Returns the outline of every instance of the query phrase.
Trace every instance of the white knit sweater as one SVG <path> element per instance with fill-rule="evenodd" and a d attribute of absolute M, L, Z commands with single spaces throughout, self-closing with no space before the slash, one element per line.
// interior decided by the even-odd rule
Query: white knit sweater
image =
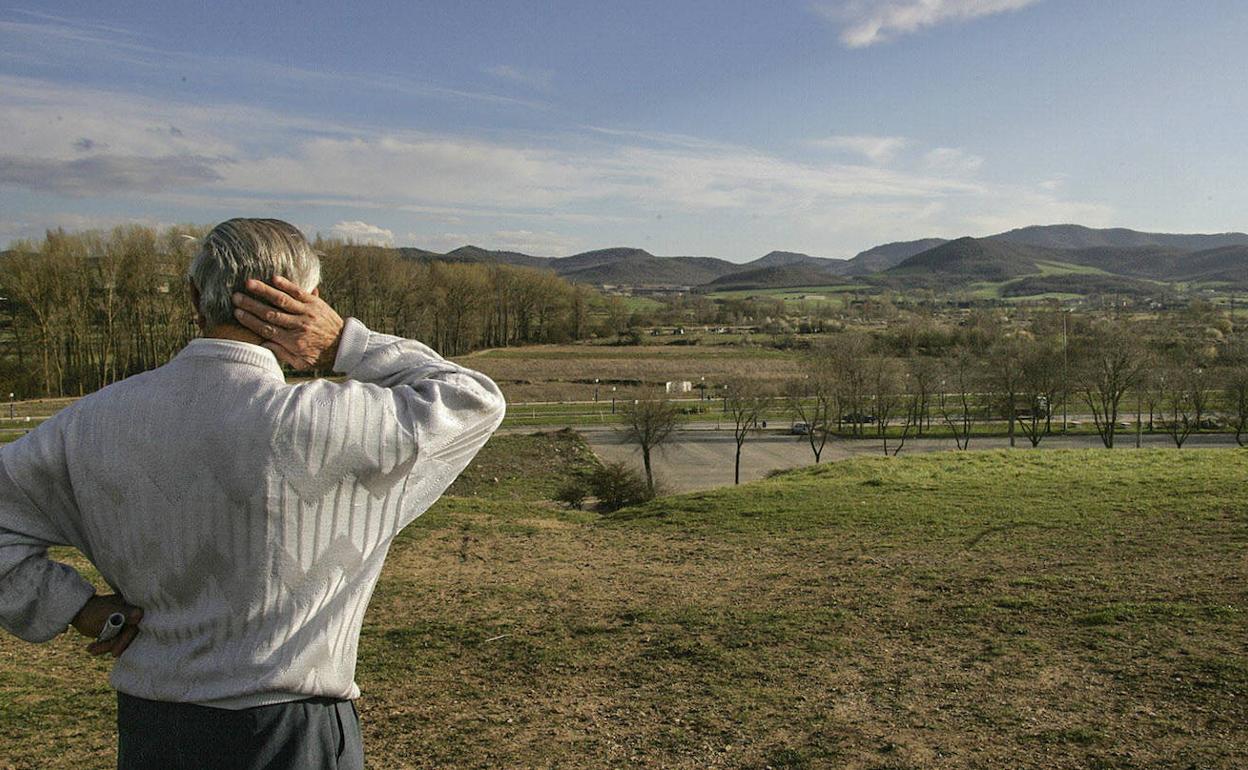
<path fill-rule="evenodd" d="M 0 625 L 25 640 L 44 641 L 63 631 L 94 589 L 76 571 L 45 556 L 49 544 L 72 545 L 86 555 L 113 588 L 145 611 L 140 633 L 114 665 L 110 682 L 119 691 L 149 699 L 241 708 L 316 696 L 358 697 L 354 678 L 358 639 L 366 607 L 393 537 L 437 499 L 498 427 L 506 405 L 496 385 L 486 376 L 445 360 L 420 342 L 377 334 L 348 319 L 334 366 L 350 379 L 287 385 L 273 353 L 254 344 L 214 339 L 195 339 L 169 364 L 115 384 L 77 402 L 0 452 Z"/>

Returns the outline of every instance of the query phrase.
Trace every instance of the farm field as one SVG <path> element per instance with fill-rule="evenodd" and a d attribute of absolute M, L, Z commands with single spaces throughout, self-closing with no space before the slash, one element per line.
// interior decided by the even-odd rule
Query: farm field
<path fill-rule="evenodd" d="M 804 294 L 812 293 L 819 294 L 830 294 L 851 293 L 857 291 L 873 290 L 874 287 L 864 284 L 858 284 L 837 283 L 835 284 L 777 288 L 737 289 L 712 292 L 706 295 L 712 299 L 723 298 L 738 298 L 752 296 L 766 296 L 776 298 L 797 298 Z"/>
<path fill-rule="evenodd" d="M 396 541 L 366 619 L 357 676 L 364 693 L 359 703 L 370 767 L 959 768 L 1183 767 L 1238 768 L 1248 763 L 1248 573 L 1248 502 L 1242 494 L 1248 453 L 1221 451 L 1087 451 L 946 453 L 888 459 L 862 458 L 798 470 L 739 488 L 674 496 L 610 515 L 564 510 L 545 499 L 562 478 L 595 462 L 575 433 L 495 437 L 449 494 Z M 75 638 L 34 646 L 0 636 L 1 768 L 107 767 L 112 759 L 114 709 L 104 662 L 86 658 Z"/>
<path fill-rule="evenodd" d="M 576 345 L 549 345 L 490 350 L 459 357 L 458 362 L 483 372 L 496 380 L 510 401 L 592 401 L 595 391 L 594 379 L 598 378 L 598 401 L 609 403 L 614 386 L 618 398 L 634 398 L 669 381 L 690 381 L 696 386 L 704 381 L 712 388 L 733 378 L 747 375 L 777 386 L 800 373 L 797 354 L 768 348 L 736 345 L 651 345 L 636 346 Z"/>

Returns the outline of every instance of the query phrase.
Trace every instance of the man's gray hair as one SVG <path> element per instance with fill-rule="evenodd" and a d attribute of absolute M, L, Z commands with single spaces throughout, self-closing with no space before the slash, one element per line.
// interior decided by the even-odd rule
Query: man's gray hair
<path fill-rule="evenodd" d="M 245 280 L 254 279 L 269 282 L 274 275 L 280 275 L 294 282 L 307 292 L 313 290 L 320 281 L 320 261 L 302 233 L 292 225 L 281 220 L 236 218 L 218 224 L 204 239 L 188 270 L 188 277 L 199 293 L 199 310 L 206 320 L 206 328 L 234 322 L 232 292 L 241 291 Z"/>

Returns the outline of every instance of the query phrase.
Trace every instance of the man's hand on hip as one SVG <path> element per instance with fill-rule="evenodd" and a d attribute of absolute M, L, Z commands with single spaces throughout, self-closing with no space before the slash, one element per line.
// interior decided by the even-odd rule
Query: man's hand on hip
<path fill-rule="evenodd" d="M 139 626 L 143 613 L 141 608 L 126 603 L 123 597 L 117 594 L 101 596 L 96 594 L 89 599 L 71 621 L 72 626 L 81 634 L 88 637 L 95 638 L 99 636 L 109 617 L 114 613 L 121 613 L 125 618 L 125 624 L 114 638 L 90 643 L 86 649 L 92 655 L 111 653 L 115 659 L 120 656 L 139 632 Z"/>
<path fill-rule="evenodd" d="M 273 287 L 258 280 L 248 280 L 244 286 L 247 293 L 237 292 L 232 296 L 236 317 L 241 324 L 264 339 L 263 346 L 271 350 L 279 360 L 297 370 L 328 369 L 334 364 L 344 321 L 315 291 L 307 292 L 283 277 L 274 276 Z"/>

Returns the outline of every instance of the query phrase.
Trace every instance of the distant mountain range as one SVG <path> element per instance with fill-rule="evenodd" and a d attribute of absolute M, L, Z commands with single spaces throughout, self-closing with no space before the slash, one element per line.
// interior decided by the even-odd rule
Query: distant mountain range
<path fill-rule="evenodd" d="M 491 262 L 549 269 L 573 282 L 640 287 L 698 287 L 706 290 L 778 288 L 843 284 L 850 280 L 889 285 L 915 285 L 951 287 L 978 282 L 1026 281 L 1026 286 L 1044 291 L 1070 291 L 1080 286 L 1070 275 L 1099 276 L 1096 280 L 1085 278 L 1083 284 L 1118 290 L 1147 288 L 1150 281 L 1179 282 L 1219 282 L 1248 288 L 1248 233 L 1184 234 L 1149 233 L 1119 228 L 1100 229 L 1066 224 L 1022 228 L 982 238 L 965 237 L 952 240 L 933 238 L 884 244 L 864 251 L 847 260 L 776 250 L 748 263 L 734 263 L 719 258 L 684 256 L 660 257 L 634 247 L 605 248 L 564 257 L 544 257 L 465 246 L 444 254 L 412 248 L 399 250 L 409 258 L 477 262 Z M 1105 276 L 1117 276 L 1122 280 L 1110 281 Z"/>

